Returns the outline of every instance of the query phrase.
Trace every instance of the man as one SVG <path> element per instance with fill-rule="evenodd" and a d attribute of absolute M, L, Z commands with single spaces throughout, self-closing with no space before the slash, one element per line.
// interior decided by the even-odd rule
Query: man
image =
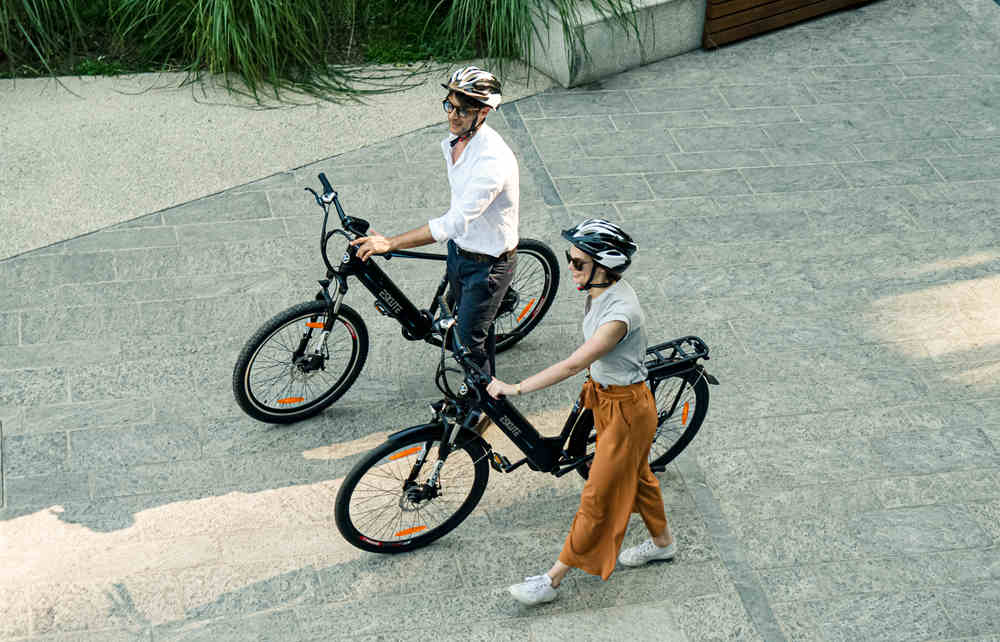
<path fill-rule="evenodd" d="M 441 143 L 451 190 L 450 206 L 447 212 L 418 228 L 389 238 L 376 234 L 355 240 L 359 258 L 366 260 L 373 255 L 440 242 L 448 242 L 447 273 L 456 314 L 458 336 L 478 364 L 492 374 L 495 340 L 492 323 L 513 277 L 516 262 L 515 251 L 518 243 L 519 201 L 519 170 L 514 154 L 496 131 L 484 123 L 487 115 L 501 103 L 501 86 L 494 75 L 471 65 L 456 71 L 442 87 L 449 91 L 442 105 L 448 115 L 450 136 Z"/>

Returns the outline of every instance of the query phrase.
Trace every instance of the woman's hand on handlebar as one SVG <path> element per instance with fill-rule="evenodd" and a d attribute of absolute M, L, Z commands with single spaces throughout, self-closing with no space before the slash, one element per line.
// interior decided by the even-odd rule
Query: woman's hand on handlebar
<path fill-rule="evenodd" d="M 377 233 L 373 233 L 372 235 L 359 238 L 350 242 L 350 246 L 357 246 L 357 256 L 363 261 L 367 260 L 371 255 L 388 253 L 392 249 L 389 239 Z"/>
<path fill-rule="evenodd" d="M 512 396 L 518 394 L 517 387 L 499 380 L 494 377 L 488 385 L 487 390 L 488 394 L 495 399 L 498 399 L 503 396 Z"/>

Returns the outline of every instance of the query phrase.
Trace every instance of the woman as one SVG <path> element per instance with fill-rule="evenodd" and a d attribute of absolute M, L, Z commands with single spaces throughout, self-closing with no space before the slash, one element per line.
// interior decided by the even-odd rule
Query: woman
<path fill-rule="evenodd" d="M 570 568 L 578 568 L 606 580 L 614 569 L 616 557 L 623 565 L 638 566 L 655 559 L 672 559 L 677 551 L 666 521 L 659 484 L 648 465 L 648 455 L 657 425 L 655 402 L 645 380 L 647 373 L 644 362 L 647 344 L 643 315 L 633 288 L 621 278 L 638 246 L 620 227 L 606 220 L 590 219 L 561 234 L 573 245 L 566 255 L 575 285 L 588 295 L 583 323 L 584 343 L 567 358 L 513 385 L 494 378 L 486 389 L 492 397 L 527 394 L 556 384 L 590 367 L 590 376 L 583 388 L 584 405 L 592 411 L 599 441 L 578 510 L 562 550 L 553 567 L 543 575 L 530 577 L 508 589 L 519 602 L 532 605 L 555 600 L 558 588 Z M 652 538 L 619 554 L 631 512 L 639 512 Z"/>

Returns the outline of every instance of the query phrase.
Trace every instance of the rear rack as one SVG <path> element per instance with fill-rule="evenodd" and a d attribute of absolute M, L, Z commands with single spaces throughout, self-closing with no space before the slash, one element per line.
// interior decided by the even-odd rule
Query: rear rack
<path fill-rule="evenodd" d="M 690 335 L 648 347 L 646 351 L 646 359 L 644 363 L 649 373 L 649 378 L 654 379 L 691 369 L 699 359 L 709 359 L 709 347 L 702 339 L 696 336 Z"/>

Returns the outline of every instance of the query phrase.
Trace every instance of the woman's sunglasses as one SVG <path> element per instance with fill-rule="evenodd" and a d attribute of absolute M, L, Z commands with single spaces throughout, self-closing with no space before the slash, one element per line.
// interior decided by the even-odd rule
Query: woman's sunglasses
<path fill-rule="evenodd" d="M 585 266 L 590 264 L 591 262 L 582 260 L 574 257 L 566 249 L 565 254 L 568 263 L 572 266 L 574 270 L 578 271 L 582 271 Z"/>
<path fill-rule="evenodd" d="M 446 98 L 442 102 L 444 110 L 447 114 L 451 114 L 453 111 L 457 111 L 457 115 L 461 118 L 465 118 L 466 116 L 479 111 L 477 108 L 459 108 Z"/>

